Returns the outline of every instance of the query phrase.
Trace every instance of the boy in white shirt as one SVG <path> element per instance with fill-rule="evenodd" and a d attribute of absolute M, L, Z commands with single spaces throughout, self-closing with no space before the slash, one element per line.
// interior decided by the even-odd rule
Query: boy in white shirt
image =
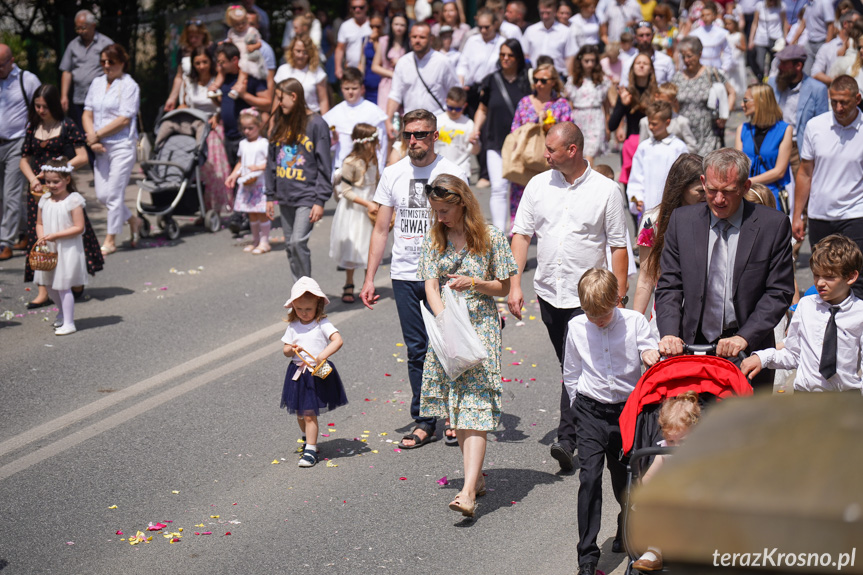
<path fill-rule="evenodd" d="M 635 310 L 617 309 L 620 302 L 616 277 L 609 270 L 593 268 L 584 273 L 578 284 L 578 292 L 583 313 L 570 320 L 566 339 L 563 371 L 564 381 L 576 414 L 578 463 L 580 469 L 577 513 L 579 537 L 578 547 L 578 575 L 594 575 L 601 553 L 596 543 L 602 516 L 602 494 L 603 464 L 606 459 L 616 500 L 621 503 L 626 480 L 626 469 L 619 459 L 622 442 L 618 420 L 627 399 L 642 374 L 642 360 L 648 367 L 659 361 L 658 343 L 652 335 L 646 318 Z M 622 550 L 619 514 L 617 535 L 611 550 L 618 552 Z"/>
<path fill-rule="evenodd" d="M 652 137 L 640 143 L 634 155 L 627 191 L 630 201 L 630 211 L 634 214 L 641 214 L 660 204 L 668 173 L 672 165 L 680 155 L 689 152 L 686 144 L 668 131 L 673 111 L 669 102 L 654 101 L 647 108 L 648 128 Z"/>
<path fill-rule="evenodd" d="M 680 105 L 677 96 L 678 92 L 678 88 L 676 84 L 670 82 L 666 82 L 659 85 L 653 97 L 653 101 L 664 101 L 669 103 L 672 108 L 672 117 L 668 129 L 669 133 L 684 141 L 690 153 L 696 154 L 698 151 L 698 142 L 693 133 L 688 118 L 679 114 Z M 647 140 L 651 136 L 648 126 L 648 120 L 646 116 L 639 121 L 639 136 L 640 142 Z"/>
<path fill-rule="evenodd" d="M 479 140 L 471 144 L 470 137 L 474 129 L 474 122 L 464 115 L 467 102 L 467 93 L 463 88 L 456 86 L 449 90 L 446 100 L 446 112 L 436 115 L 439 137 L 435 144 L 435 152 L 441 155 L 461 167 L 466 174 L 470 174 L 470 156 L 479 154 L 480 148 Z"/>
<path fill-rule="evenodd" d="M 330 127 L 333 163 L 333 173 L 341 167 L 342 163 L 352 150 L 351 134 L 355 125 L 361 122 L 367 123 L 377 128 L 379 140 L 381 144 L 378 151 L 378 166 L 385 166 L 387 145 L 386 115 L 381 108 L 364 98 L 365 91 L 363 81 L 363 74 L 357 68 L 347 67 L 342 75 L 341 90 L 344 100 L 324 114 L 323 118 Z"/>
<path fill-rule="evenodd" d="M 764 368 L 797 369 L 794 392 L 851 391 L 859 394 L 863 389 L 860 372 L 863 349 L 863 302 L 854 295 L 851 289 L 863 267 L 863 255 L 855 242 L 844 236 L 835 234 L 826 237 L 816 244 L 812 251 L 810 266 L 818 293 L 801 299 L 790 324 L 783 348 L 757 351 L 741 363 L 742 372 L 752 378 Z"/>

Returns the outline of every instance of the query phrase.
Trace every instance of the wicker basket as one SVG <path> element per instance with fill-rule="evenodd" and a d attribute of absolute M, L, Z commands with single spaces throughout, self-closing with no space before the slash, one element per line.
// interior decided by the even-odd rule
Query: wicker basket
<path fill-rule="evenodd" d="M 35 271 L 51 271 L 55 269 L 57 265 L 57 260 L 58 256 L 57 252 L 51 252 L 45 244 L 34 246 L 29 255 L 29 261 L 31 268 Z"/>
<path fill-rule="evenodd" d="M 332 373 L 333 369 L 327 360 L 320 364 L 315 357 L 300 347 L 297 353 L 297 355 L 306 366 L 311 370 L 313 375 L 321 379 L 324 379 Z M 308 361 L 303 357 L 303 353 L 309 356 L 317 365 L 314 365 Z"/>

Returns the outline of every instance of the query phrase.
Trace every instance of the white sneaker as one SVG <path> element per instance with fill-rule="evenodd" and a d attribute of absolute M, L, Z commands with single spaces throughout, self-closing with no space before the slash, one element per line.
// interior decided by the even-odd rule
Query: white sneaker
<path fill-rule="evenodd" d="M 61 336 L 72 334 L 77 331 L 76 327 L 74 323 L 70 324 L 64 325 L 55 330 L 55 335 Z"/>

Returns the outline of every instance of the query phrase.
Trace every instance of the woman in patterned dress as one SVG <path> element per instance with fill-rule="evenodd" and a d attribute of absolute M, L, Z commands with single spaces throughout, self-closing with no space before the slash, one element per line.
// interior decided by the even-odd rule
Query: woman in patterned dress
<path fill-rule="evenodd" d="M 511 127 L 511 132 L 523 125 L 531 123 L 542 123 L 546 132 L 556 123 L 572 120 L 570 103 L 562 95 L 564 91 L 564 85 L 554 65 L 549 63 L 538 65 L 533 74 L 534 92 L 524 97 L 518 102 Z M 524 187 L 513 183 L 510 192 L 510 229 L 524 191 Z"/>
<path fill-rule="evenodd" d="M 678 43 L 678 52 L 683 63 L 683 69 L 673 75 L 672 82 L 678 86 L 678 100 L 680 104 L 680 114 L 689 120 L 694 135 L 698 144 L 698 154 L 704 156 L 722 146 L 713 129 L 714 119 L 712 110 L 708 108 L 709 93 L 714 82 L 713 77 L 724 83 L 728 94 L 729 109 L 733 109 L 737 94 L 721 70 L 706 66 L 701 63 L 702 44 L 697 37 L 685 37 Z M 718 128 L 724 130 L 726 120 L 717 118 L 716 123 Z"/>
<path fill-rule="evenodd" d="M 478 202 L 467 184 L 456 176 L 441 175 L 424 188 L 434 214 L 432 226 L 423 243 L 418 270 L 419 277 L 424 280 L 428 305 L 437 317 L 444 308 L 440 293 L 443 282 L 466 299 L 471 321 L 488 354 L 488 358 L 452 381 L 448 378 L 432 348 L 428 350 L 424 364 L 420 405 L 421 416 L 448 417 L 457 437 L 463 454 L 465 477 L 464 486 L 449 507 L 469 517 L 474 515 L 476 497 L 487 493 L 482 473 L 487 432 L 497 429 L 501 414 L 501 332 L 499 315 L 493 298 L 508 295 L 511 277 L 517 273 L 517 266 L 503 232 L 486 223 Z"/>
<path fill-rule="evenodd" d="M 566 93 L 572 105 L 572 120 L 581 130 L 584 136 L 584 157 L 588 162 L 593 163 L 593 158 L 599 154 L 602 142 L 607 140 L 606 134 L 607 110 L 607 95 L 610 84 L 599 63 L 600 52 L 598 46 L 586 45 L 581 48 L 573 61 L 570 77 L 566 84 Z"/>
<path fill-rule="evenodd" d="M 30 104 L 29 121 L 22 150 L 20 169 L 28 181 L 30 191 L 27 195 L 27 254 L 37 242 L 36 225 L 39 199 L 44 191 L 41 177 L 41 166 L 47 164 L 48 160 L 61 156 L 71 158 L 69 163 L 76 169 L 88 164 L 84 135 L 73 121 L 64 114 L 61 104 L 60 92 L 55 85 L 43 84 L 36 91 Z M 83 240 L 88 274 L 92 275 L 103 269 L 104 261 L 100 246 L 85 209 L 84 213 L 85 225 Z M 29 310 L 39 308 L 51 304 L 46 286 L 37 284 L 38 292 L 35 298 L 26 305 Z M 29 263 L 29 258 L 25 258 L 25 282 L 34 282 L 34 273 Z M 84 286 L 73 286 L 72 291 L 76 300 L 80 300 L 84 290 Z"/>

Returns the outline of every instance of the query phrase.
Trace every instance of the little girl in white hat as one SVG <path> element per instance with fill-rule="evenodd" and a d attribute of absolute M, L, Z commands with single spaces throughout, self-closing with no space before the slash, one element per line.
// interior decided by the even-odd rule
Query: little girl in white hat
<path fill-rule="evenodd" d="M 290 298 L 283 307 L 289 308 L 287 320 L 289 325 L 281 341 L 284 342 L 284 355 L 292 360 L 285 377 L 281 403 L 291 414 L 295 414 L 305 442 L 303 453 L 298 465 L 302 467 L 312 467 L 319 461 L 319 455 L 317 445 L 318 429 L 317 415 L 348 403 L 343 385 L 335 368 L 327 359 L 342 347 L 343 341 L 338 331 L 326 318 L 324 310 L 329 301 L 315 280 L 304 275 L 293 285 Z M 318 368 L 326 363 L 331 370 L 328 374 L 326 367 Z"/>

